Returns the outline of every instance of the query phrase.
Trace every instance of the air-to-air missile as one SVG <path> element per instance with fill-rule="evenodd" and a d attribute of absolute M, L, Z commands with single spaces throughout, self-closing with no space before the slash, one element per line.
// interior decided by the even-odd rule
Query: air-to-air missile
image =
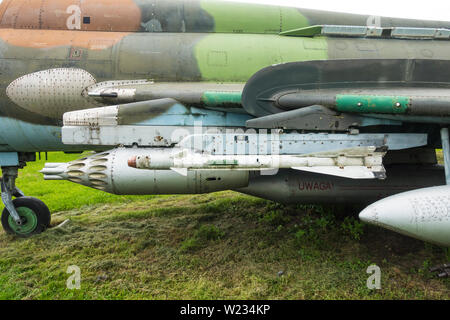
<path fill-rule="evenodd" d="M 250 171 L 268 169 L 288 169 L 303 170 L 307 171 L 316 168 L 323 173 L 328 172 L 331 176 L 335 171 L 337 176 L 344 176 L 356 179 L 370 179 L 380 175 L 384 177 L 385 171 L 381 161 L 386 152 L 377 152 L 375 147 L 367 147 L 363 148 L 358 148 L 313 154 L 299 155 L 265 155 L 257 154 L 251 155 L 210 155 L 191 151 L 187 149 L 172 149 L 169 155 L 166 150 L 153 150 L 143 155 L 133 156 L 128 160 L 128 166 L 139 169 L 162 170 L 202 170 L 206 169 L 213 170 L 245 170 Z"/>
<path fill-rule="evenodd" d="M 45 230 L 51 217 L 47 207 L 40 201 L 23 196 L 15 184 L 19 169 L 36 157 L 34 152 L 95 150 L 99 153 L 68 163 L 47 163 L 42 172 L 46 180 L 67 180 L 115 194 L 142 194 L 203 193 L 230 189 L 283 203 L 370 203 L 380 200 L 361 214 L 361 218 L 412 236 L 448 246 L 448 204 L 443 199 L 449 188 L 425 189 L 450 183 L 450 151 L 447 127 L 450 123 L 450 22 L 409 20 L 325 12 L 285 7 L 237 3 L 214 0 L 115 1 L 114 6 L 97 1 L 16 0 L 0 2 L 0 82 L 5 90 L 0 92 L 0 165 L 2 169 L 2 198 L 6 208 L 1 221 L 6 231 L 26 237 Z M 27 206 L 39 222 L 35 228 L 27 225 L 16 206 Z M 444 148 L 445 168 L 438 166 L 435 149 Z"/>

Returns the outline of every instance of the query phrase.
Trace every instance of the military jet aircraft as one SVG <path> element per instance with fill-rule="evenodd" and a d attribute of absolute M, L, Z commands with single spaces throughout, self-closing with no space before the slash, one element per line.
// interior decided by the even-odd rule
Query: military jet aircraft
<path fill-rule="evenodd" d="M 9 233 L 24 237 L 43 232 L 50 224 L 50 212 L 42 201 L 24 195 L 16 185 L 17 171 L 36 158 L 36 152 L 57 151 L 97 151 L 93 155 L 68 163 L 47 163 L 42 172 L 46 180 L 67 180 L 110 193 L 123 195 L 164 194 L 191 194 L 232 190 L 283 203 L 359 203 L 372 204 L 360 214 L 362 220 L 420 239 L 444 246 L 450 246 L 450 159 L 448 127 L 450 123 L 450 22 L 422 21 L 327 12 L 294 8 L 209 0 L 4 0 L 0 7 L 0 161 L 2 172 L 3 227 Z M 445 167 L 437 165 L 435 148 L 443 148 Z"/>

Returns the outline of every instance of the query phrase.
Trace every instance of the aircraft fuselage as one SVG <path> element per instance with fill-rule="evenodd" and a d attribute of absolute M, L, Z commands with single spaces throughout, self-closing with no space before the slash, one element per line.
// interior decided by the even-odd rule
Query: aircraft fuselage
<path fill-rule="evenodd" d="M 74 146 L 66 146 L 61 143 L 60 135 L 61 115 L 63 110 L 42 112 L 41 107 L 30 108 L 12 101 L 6 94 L 6 89 L 14 80 L 33 72 L 55 68 L 77 68 L 85 70 L 94 76 L 97 81 L 145 79 L 152 79 L 155 83 L 186 82 L 231 83 L 244 83 L 255 73 L 265 67 L 286 62 L 337 59 L 415 59 L 449 59 L 450 45 L 448 41 L 430 40 L 424 45 L 424 40 L 368 39 L 341 37 L 288 37 L 277 34 L 295 28 L 319 24 L 331 24 L 362 25 L 378 19 L 365 16 L 337 14 L 292 8 L 230 3 L 218 1 L 167 1 L 161 2 L 128 0 L 101 7 L 108 12 L 99 12 L 95 6 L 98 1 L 63 1 L 45 4 L 39 1 L 31 1 L 24 10 L 24 1 L 4 1 L 0 8 L 0 151 L 34 151 L 73 150 Z M 447 26 L 445 22 L 430 22 L 385 18 L 380 18 L 378 23 L 383 26 L 418 26 L 439 27 Z M 248 15 L 249 7 L 254 14 Z"/>

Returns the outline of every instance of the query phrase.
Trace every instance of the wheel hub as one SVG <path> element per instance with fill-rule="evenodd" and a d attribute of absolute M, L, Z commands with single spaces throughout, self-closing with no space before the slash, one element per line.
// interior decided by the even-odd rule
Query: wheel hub
<path fill-rule="evenodd" d="M 16 209 L 21 219 L 21 224 L 17 224 L 11 216 L 9 216 L 8 221 L 9 225 L 14 232 L 18 234 L 25 235 L 30 233 L 34 231 L 37 226 L 38 222 L 37 216 L 36 215 L 34 211 L 29 208 L 25 207 L 18 207 Z"/>

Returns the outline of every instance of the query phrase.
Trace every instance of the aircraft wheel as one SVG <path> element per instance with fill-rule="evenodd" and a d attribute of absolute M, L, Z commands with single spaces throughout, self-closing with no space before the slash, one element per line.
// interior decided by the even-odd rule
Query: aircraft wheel
<path fill-rule="evenodd" d="M 30 197 L 21 197 L 13 200 L 13 203 L 19 215 L 23 221 L 23 225 L 17 225 L 14 220 L 10 215 L 8 210 L 4 208 L 1 218 L 2 226 L 7 233 L 15 235 L 24 238 L 41 233 L 49 227 L 51 218 L 50 212 L 47 206 L 41 200 Z"/>

